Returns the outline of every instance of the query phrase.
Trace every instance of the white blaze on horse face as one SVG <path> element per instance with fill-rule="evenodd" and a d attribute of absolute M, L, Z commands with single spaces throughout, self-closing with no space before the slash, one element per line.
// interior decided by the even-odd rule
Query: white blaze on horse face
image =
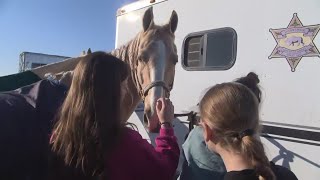
<path fill-rule="evenodd" d="M 157 51 L 156 57 L 157 55 L 157 59 L 154 60 L 154 67 L 151 68 L 150 75 L 151 82 L 158 81 L 164 81 L 164 77 L 166 66 L 166 48 L 164 42 L 160 40 L 159 40 L 155 42 Z M 158 99 L 158 98 L 166 96 L 164 90 L 162 86 L 156 86 L 151 89 L 150 90 L 150 100 L 151 112 L 152 116 L 153 116 L 155 112 L 156 102 Z"/>

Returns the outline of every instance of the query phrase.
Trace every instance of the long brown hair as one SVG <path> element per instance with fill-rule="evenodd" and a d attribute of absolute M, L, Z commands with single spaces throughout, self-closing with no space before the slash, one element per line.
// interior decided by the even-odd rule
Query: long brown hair
<path fill-rule="evenodd" d="M 261 92 L 258 86 L 259 81 L 258 76 L 254 73 L 250 73 L 245 77 L 241 78 L 234 82 L 219 84 L 208 90 L 202 99 L 199 106 L 202 119 L 206 121 L 211 128 L 215 130 L 215 133 L 219 140 L 219 142 L 223 148 L 236 150 L 241 154 L 251 160 L 251 163 L 255 168 L 257 175 L 259 175 L 259 179 L 268 180 L 275 180 L 275 175 L 271 169 L 269 161 L 265 153 L 263 145 L 254 135 L 259 135 L 260 131 L 259 114 L 259 105 Z M 245 132 L 248 129 L 256 133 L 241 137 L 241 132 Z"/>
<path fill-rule="evenodd" d="M 84 173 L 88 175 L 98 175 L 102 173 L 104 169 L 105 154 L 115 145 L 121 133 L 121 129 L 125 126 L 120 119 L 121 83 L 127 78 L 128 74 L 127 65 L 116 57 L 103 52 L 96 52 L 83 57 L 75 69 L 71 85 L 69 91 L 60 111 L 57 122 L 53 130 L 52 146 L 52 150 L 62 157 L 63 157 L 65 164 L 81 168 Z"/>

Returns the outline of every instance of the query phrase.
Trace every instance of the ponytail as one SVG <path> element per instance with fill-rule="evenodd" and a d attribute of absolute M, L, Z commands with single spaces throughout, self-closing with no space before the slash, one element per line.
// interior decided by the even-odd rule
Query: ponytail
<path fill-rule="evenodd" d="M 275 180 L 276 178 L 271 168 L 270 163 L 267 157 L 266 157 L 263 145 L 260 141 L 253 136 L 244 136 L 241 140 L 241 147 L 242 153 L 251 159 L 251 163 L 254 165 L 257 175 L 259 175 L 259 180 Z"/>

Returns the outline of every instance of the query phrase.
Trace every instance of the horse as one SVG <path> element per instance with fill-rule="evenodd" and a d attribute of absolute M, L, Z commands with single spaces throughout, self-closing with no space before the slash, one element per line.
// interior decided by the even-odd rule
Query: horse
<path fill-rule="evenodd" d="M 301 37 L 291 36 L 293 37 L 290 37 L 285 41 L 288 46 L 295 46 L 296 42 L 298 47 L 299 45 L 300 47 L 300 44 L 304 45 L 303 38 Z"/>
<path fill-rule="evenodd" d="M 137 34 L 137 36 L 126 44 L 110 53 L 127 63 L 131 73 L 126 81 L 128 88 L 124 90 L 124 96 L 122 104 L 121 121 L 127 121 L 141 100 L 144 102 L 144 122 L 146 129 L 150 132 L 159 132 L 159 121 L 156 114 L 155 105 L 157 99 L 161 97 L 169 97 L 173 87 L 175 71 L 175 65 L 178 61 L 177 49 L 174 42 L 175 38 L 174 34 L 177 28 L 178 20 L 177 12 L 173 11 L 168 23 L 162 26 L 154 24 L 153 8 L 148 8 L 143 16 L 142 23 L 143 30 Z M 45 88 L 53 86 L 55 91 L 58 87 L 47 81 L 40 81 L 40 83 L 20 88 L 19 92 L 10 92 L 16 99 L 9 101 L 0 94 L 0 106 L 9 109 L 15 109 L 14 101 L 27 104 L 28 109 L 16 109 L 11 113 L 19 116 L 14 125 L 10 125 L 10 117 L 4 116 L 7 119 L 0 119 L 0 131 L 7 133 L 11 133 L 11 137 L 15 137 L 12 142 L 1 137 L 1 147 L 5 147 L 9 141 L 16 150 L 7 149 L 6 153 L 0 153 L 2 161 L 1 166 L 5 165 L 9 163 L 14 166 L 20 163 L 24 164 L 18 167 L 23 168 L 26 175 L 20 174 L 19 177 L 23 177 L 27 179 L 44 179 L 34 174 L 36 174 L 43 171 L 47 162 L 46 155 L 48 152 L 48 136 L 51 132 L 52 127 L 50 123 L 54 115 L 62 101 L 55 100 L 55 96 L 50 96 L 49 90 Z M 66 89 L 60 91 L 59 97 L 63 96 L 72 82 L 72 72 L 82 57 L 77 57 L 68 59 L 64 61 L 48 65 L 31 70 L 31 74 L 35 75 L 41 79 L 45 79 L 50 75 L 60 82 L 65 85 Z M 41 117 L 36 113 L 45 114 L 50 111 L 50 118 L 46 117 L 33 122 L 42 122 L 39 124 L 25 123 L 23 129 L 27 129 L 27 135 L 23 130 L 17 137 L 15 132 L 10 132 L 2 128 L 10 126 L 11 129 L 18 130 L 19 122 L 27 120 L 23 118 L 33 119 Z M 37 98 L 44 97 L 45 104 L 49 102 L 55 105 L 48 110 L 41 112 L 41 103 L 36 104 Z M 36 133 L 32 137 L 38 136 L 41 140 L 35 141 L 26 138 L 31 134 Z M 25 95 L 26 92 L 34 92 L 39 91 L 32 99 Z M 22 147 L 18 145 L 16 145 L 24 141 L 30 143 Z M 8 163 L 5 159 L 10 156 Z M 1 172 L 0 176 L 7 173 Z M 7 126 L 2 126 L 5 122 Z M 18 154 L 18 158 L 13 158 Z M 22 94 L 26 96 L 18 96 Z M 40 157 L 35 159 L 32 157 Z"/>
<path fill-rule="evenodd" d="M 151 132 L 156 132 L 159 127 L 157 116 L 155 114 L 155 106 L 156 100 L 160 97 L 166 96 L 169 97 L 169 93 L 173 87 L 175 71 L 175 65 L 178 61 L 177 49 L 174 43 L 175 38 L 174 33 L 177 30 L 178 18 L 177 14 L 174 10 L 168 23 L 162 26 L 155 25 L 152 6 L 145 13 L 143 17 L 143 29 L 135 38 L 119 48 L 112 51 L 111 54 L 126 62 L 129 66 L 131 73 L 127 81 L 130 91 L 126 90 L 123 105 L 128 108 L 122 111 L 123 118 L 121 118 L 127 120 L 133 112 L 138 103 L 142 100 L 144 101 L 145 117 L 144 121 L 147 129 Z M 75 67 L 79 60 L 79 58 L 74 58 L 58 63 L 33 70 L 34 73 L 41 77 L 45 77 L 49 72 L 52 74 L 71 73 Z M 65 84 L 69 86 L 72 81 L 67 81 Z"/>

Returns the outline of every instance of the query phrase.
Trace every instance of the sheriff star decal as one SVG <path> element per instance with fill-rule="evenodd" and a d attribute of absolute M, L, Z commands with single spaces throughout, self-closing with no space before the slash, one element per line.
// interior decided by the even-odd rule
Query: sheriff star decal
<path fill-rule="evenodd" d="M 320 24 L 316 25 L 304 26 L 301 22 L 296 13 L 295 13 L 289 24 L 287 28 L 275 29 L 269 29 L 275 39 L 277 44 L 272 53 L 269 57 L 269 59 L 274 58 L 285 58 L 289 64 L 293 73 L 302 58 L 303 57 L 312 57 L 316 56 L 320 57 L 319 51 L 313 41 L 317 34 L 320 28 Z"/>

